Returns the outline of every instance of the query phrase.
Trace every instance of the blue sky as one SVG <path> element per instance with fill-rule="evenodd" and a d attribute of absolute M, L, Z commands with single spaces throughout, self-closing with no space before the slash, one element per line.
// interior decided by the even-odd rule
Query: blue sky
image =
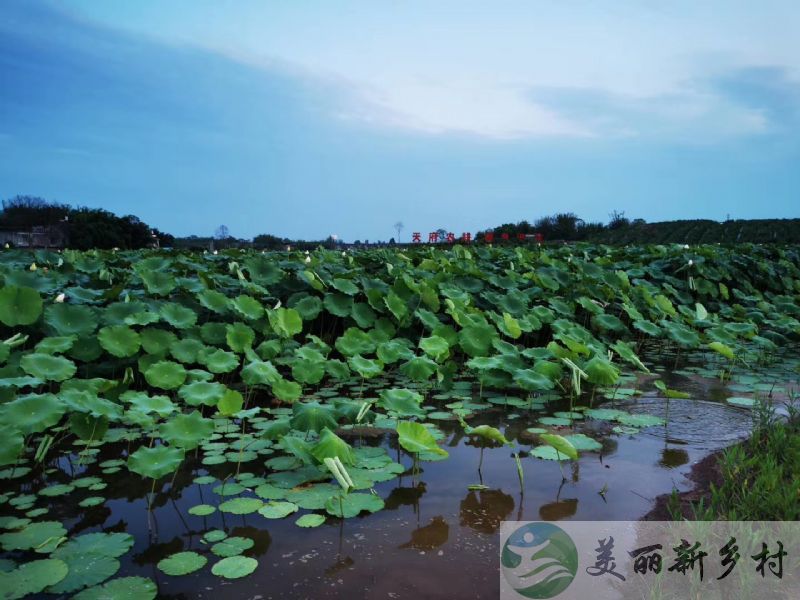
<path fill-rule="evenodd" d="M 388 239 L 397 220 L 405 222 L 403 237 L 444 227 L 458 233 L 569 210 L 588 220 L 606 220 L 613 209 L 644 219 L 800 217 L 800 6 L 795 2 L 546 2 L 542 1 L 268 2 L 189 0 L 123 2 L 6 0 L 0 6 L 0 197 L 28 194 L 135 215 L 176 235 L 209 235 L 222 223 L 240 238 L 265 233 L 301 238 Z"/>

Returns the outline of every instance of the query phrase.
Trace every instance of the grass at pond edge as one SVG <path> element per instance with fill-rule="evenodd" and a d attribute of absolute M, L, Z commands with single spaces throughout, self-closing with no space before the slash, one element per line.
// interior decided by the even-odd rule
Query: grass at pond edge
<path fill-rule="evenodd" d="M 681 493 L 676 490 L 657 498 L 655 507 L 642 520 L 727 520 L 760 521 L 800 519 L 800 480 L 796 475 L 800 468 L 800 415 L 795 407 L 790 407 L 788 420 L 778 420 L 769 408 L 764 409 L 762 414 L 755 416 L 758 422 L 751 439 L 711 454 L 694 465 L 689 477 L 696 485 L 693 490 Z"/>

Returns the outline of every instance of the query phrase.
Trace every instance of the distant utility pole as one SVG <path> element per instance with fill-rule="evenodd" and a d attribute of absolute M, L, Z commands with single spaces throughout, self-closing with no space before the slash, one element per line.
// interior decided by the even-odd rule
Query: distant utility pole
<path fill-rule="evenodd" d="M 394 227 L 397 232 L 397 243 L 400 243 L 400 236 L 401 232 L 404 228 L 404 223 L 401 221 L 399 221 L 394 224 Z"/>

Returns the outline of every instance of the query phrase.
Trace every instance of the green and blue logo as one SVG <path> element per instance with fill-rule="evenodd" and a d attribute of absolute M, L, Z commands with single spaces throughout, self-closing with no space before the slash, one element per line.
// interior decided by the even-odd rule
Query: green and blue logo
<path fill-rule="evenodd" d="M 560 528 L 552 524 L 543 522 L 532 522 L 524 525 L 515 530 L 504 543 L 501 554 L 501 567 L 505 578 L 515 591 L 526 598 L 537 599 L 551 598 L 561 593 L 572 583 L 578 568 L 578 554 L 576 546 L 570 536 Z"/>

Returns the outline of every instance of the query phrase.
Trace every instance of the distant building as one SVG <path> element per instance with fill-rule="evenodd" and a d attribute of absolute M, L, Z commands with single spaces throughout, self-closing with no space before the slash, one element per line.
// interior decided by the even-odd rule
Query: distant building
<path fill-rule="evenodd" d="M 47 227 L 41 226 L 33 227 L 27 230 L 0 229 L 0 245 L 7 245 L 20 248 L 62 248 L 66 246 L 67 242 L 67 231 L 65 226 L 61 225 Z"/>

